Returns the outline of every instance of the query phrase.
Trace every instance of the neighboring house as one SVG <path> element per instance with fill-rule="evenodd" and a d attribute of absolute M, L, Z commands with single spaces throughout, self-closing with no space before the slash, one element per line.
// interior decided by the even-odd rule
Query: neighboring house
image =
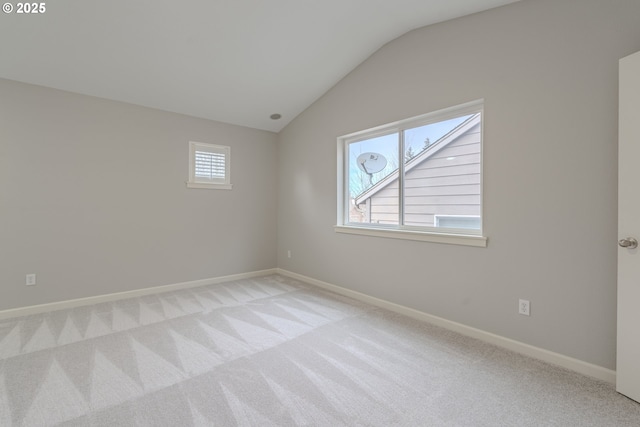
<path fill-rule="evenodd" d="M 480 228 L 481 200 L 481 137 L 480 114 L 475 114 L 412 158 L 405 165 L 404 212 L 404 225 L 459 228 Z M 357 221 L 365 223 L 398 224 L 399 209 L 398 202 L 399 181 L 397 169 L 355 198 L 351 214 L 352 220 L 358 217 Z"/>

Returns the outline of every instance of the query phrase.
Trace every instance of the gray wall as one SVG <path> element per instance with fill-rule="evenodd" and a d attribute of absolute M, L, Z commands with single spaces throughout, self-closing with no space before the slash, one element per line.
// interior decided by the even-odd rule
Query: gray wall
<path fill-rule="evenodd" d="M 283 268 L 611 369 L 615 369 L 616 308 L 617 74 L 619 58 L 640 50 L 639 0 L 525 0 L 511 5 L 410 32 L 384 46 L 303 113 L 279 134 L 278 264 Z M 332 229 L 336 221 L 336 137 L 342 135 L 481 98 L 485 98 L 484 147 L 484 227 L 489 240 L 487 249 L 339 234 Z M 531 318 L 517 315 L 518 297 L 531 300 Z"/>
<path fill-rule="evenodd" d="M 4 80 L 0 81 L 0 310 L 11 308 L 272 268 L 276 267 L 276 138 L 275 134 Z M 234 187 L 232 191 L 187 189 L 189 140 L 231 145 L 231 178 Z M 38 285 L 29 287 L 24 285 L 26 273 L 37 273 Z"/>

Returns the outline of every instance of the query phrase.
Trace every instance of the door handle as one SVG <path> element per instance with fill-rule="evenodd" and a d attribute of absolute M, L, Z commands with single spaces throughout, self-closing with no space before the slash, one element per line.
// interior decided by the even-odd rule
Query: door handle
<path fill-rule="evenodd" d="M 638 247 L 638 242 L 635 238 L 631 237 L 627 237 L 629 238 L 620 239 L 618 243 L 620 247 L 631 249 L 634 249 Z"/>

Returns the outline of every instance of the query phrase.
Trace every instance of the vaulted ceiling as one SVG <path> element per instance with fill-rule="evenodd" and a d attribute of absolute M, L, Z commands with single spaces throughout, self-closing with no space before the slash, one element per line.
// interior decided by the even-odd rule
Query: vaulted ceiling
<path fill-rule="evenodd" d="M 38 14 L 18 14 L 14 3 L 14 11 L 0 15 L 0 77 L 240 125 L 277 132 L 363 61 L 386 43 L 413 29 L 511 3 L 516 0 L 123 0 L 58 0 L 45 3 L 45 12 Z M 283 117 L 278 120 L 269 119 L 275 112 Z"/>

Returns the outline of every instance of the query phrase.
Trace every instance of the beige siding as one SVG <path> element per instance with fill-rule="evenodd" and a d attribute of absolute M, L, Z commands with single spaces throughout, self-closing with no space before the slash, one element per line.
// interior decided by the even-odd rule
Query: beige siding
<path fill-rule="evenodd" d="M 398 198 L 398 191 L 397 179 L 395 182 L 378 192 L 375 197 L 369 199 L 371 203 L 371 215 L 372 223 L 389 224 L 398 224 L 399 215 Z"/>
<path fill-rule="evenodd" d="M 434 215 L 462 215 L 479 216 L 481 203 L 480 186 L 481 157 L 480 127 L 479 124 L 441 150 L 412 168 L 406 173 L 405 184 L 405 225 L 434 226 Z M 397 223 L 399 211 L 398 202 L 398 183 L 397 179 L 371 197 L 371 223 Z"/>

